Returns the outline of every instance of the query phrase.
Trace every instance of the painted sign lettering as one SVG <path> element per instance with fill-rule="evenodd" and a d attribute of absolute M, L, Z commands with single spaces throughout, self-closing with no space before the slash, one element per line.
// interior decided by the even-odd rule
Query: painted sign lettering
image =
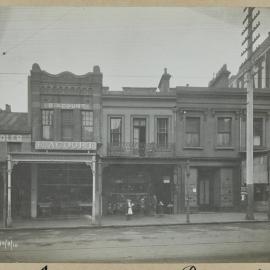
<path fill-rule="evenodd" d="M 0 142 L 21 142 L 23 141 L 23 137 L 22 135 L 10 134 L 0 134 Z"/>
<path fill-rule="evenodd" d="M 55 103 L 43 103 L 42 106 L 42 108 L 47 109 L 55 109 L 53 108 L 62 109 L 80 109 L 87 110 L 91 109 L 91 106 L 88 104 L 71 104 Z"/>
<path fill-rule="evenodd" d="M 73 142 L 53 141 L 36 141 L 35 144 L 35 149 L 44 150 L 88 150 L 86 151 L 92 150 L 96 150 L 97 146 L 96 142 Z"/>

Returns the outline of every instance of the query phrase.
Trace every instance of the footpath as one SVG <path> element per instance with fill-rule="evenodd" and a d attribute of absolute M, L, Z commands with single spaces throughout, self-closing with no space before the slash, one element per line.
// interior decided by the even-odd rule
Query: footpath
<path fill-rule="evenodd" d="M 241 212 L 224 212 L 220 213 L 208 212 L 202 212 L 200 213 L 194 213 L 190 214 L 190 223 L 187 224 L 186 219 L 186 214 L 170 215 L 167 214 L 151 216 L 146 216 L 134 215 L 130 220 L 126 220 L 125 216 L 106 216 L 101 218 L 101 220 L 97 220 L 95 224 L 92 223 L 91 216 L 84 215 L 82 216 L 59 218 L 61 217 L 40 218 L 29 220 L 14 220 L 11 228 L 4 229 L 1 223 L 0 230 L 2 230 L 43 229 L 87 228 L 94 228 L 131 227 L 154 226 L 185 225 L 206 224 L 215 224 L 238 223 L 265 222 L 269 222 L 268 220 L 267 213 L 254 213 L 255 220 L 245 220 L 245 213 Z"/>

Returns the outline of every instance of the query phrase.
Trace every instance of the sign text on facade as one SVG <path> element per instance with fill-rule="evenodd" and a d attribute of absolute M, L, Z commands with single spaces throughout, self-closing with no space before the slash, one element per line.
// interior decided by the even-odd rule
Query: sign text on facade
<path fill-rule="evenodd" d="M 23 137 L 22 135 L 10 134 L 0 134 L 0 142 L 21 142 L 23 141 Z"/>
<path fill-rule="evenodd" d="M 57 109 L 80 109 L 87 110 L 91 109 L 91 106 L 88 104 L 71 104 L 55 103 L 43 103 L 42 106 L 42 108 L 47 109 L 52 109 L 56 108 Z"/>
<path fill-rule="evenodd" d="M 96 142 L 72 142 L 54 141 L 36 141 L 35 144 L 35 149 L 44 150 L 84 150 L 88 151 L 91 150 L 95 150 L 97 149 L 97 145 Z"/>

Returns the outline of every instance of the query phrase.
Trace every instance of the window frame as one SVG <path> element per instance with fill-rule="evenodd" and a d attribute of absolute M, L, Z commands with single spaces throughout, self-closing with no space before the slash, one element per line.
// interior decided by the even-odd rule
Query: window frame
<path fill-rule="evenodd" d="M 50 109 L 42 109 L 41 112 L 41 134 L 42 140 L 46 140 L 49 141 L 53 139 L 53 135 L 54 117 L 54 110 Z M 48 127 L 49 129 L 49 138 L 45 138 L 44 133 L 44 127 Z M 44 115 L 44 113 L 52 114 L 50 115 L 52 116 L 46 115 Z M 45 122 L 44 120 L 45 118 Z"/>
<path fill-rule="evenodd" d="M 220 149 L 229 149 L 233 148 L 233 143 L 234 145 L 233 138 L 234 138 L 233 133 L 233 127 L 234 117 L 231 115 L 218 115 L 216 118 L 216 136 L 215 134 L 216 140 L 215 138 L 216 143 L 216 147 Z M 229 131 L 230 137 L 230 141 L 228 145 L 220 144 L 218 142 L 218 135 L 221 134 L 228 134 L 228 132 L 219 132 L 219 119 L 227 119 L 225 118 L 230 119 L 230 133 Z"/>
<path fill-rule="evenodd" d="M 259 147 L 264 147 L 265 145 L 265 133 L 264 135 L 265 129 L 265 121 L 264 117 L 260 116 L 254 116 L 253 121 L 253 143 L 254 147 L 261 148 Z M 255 145 L 254 141 L 255 137 L 255 132 L 254 128 L 255 124 L 255 119 L 260 119 L 261 121 L 262 126 L 261 129 L 261 141 L 260 145 Z"/>
<path fill-rule="evenodd" d="M 67 110 L 61 110 L 61 140 L 64 141 L 73 141 L 74 137 L 74 111 L 72 110 L 65 109 Z M 66 124 L 65 122 L 64 124 L 63 118 L 63 114 L 66 112 L 70 112 L 72 116 L 72 121 L 69 122 L 71 123 Z M 64 139 L 63 134 L 63 128 L 65 127 L 71 127 L 72 133 L 71 137 L 65 137 Z"/>
<path fill-rule="evenodd" d="M 201 116 L 197 115 L 192 115 L 190 114 L 185 116 L 184 131 L 184 142 L 185 148 L 200 148 L 201 146 L 201 127 L 202 121 Z M 199 120 L 198 131 L 199 132 L 187 132 L 187 127 L 188 119 L 197 119 Z M 196 145 L 191 145 L 187 144 L 187 140 L 186 142 L 187 136 L 189 134 L 198 134 L 198 144 Z"/>
<path fill-rule="evenodd" d="M 156 121 L 155 119 L 156 125 L 156 133 L 155 131 L 156 137 L 156 143 L 158 147 L 165 147 L 165 148 L 169 147 L 170 139 L 170 120 L 169 116 L 156 116 Z M 166 130 L 165 132 L 161 132 L 159 129 L 159 120 L 166 120 L 167 123 Z M 163 135 L 165 134 L 166 141 L 165 144 L 161 144 L 159 139 L 159 135 Z"/>
<path fill-rule="evenodd" d="M 117 147 L 121 147 L 123 143 L 123 137 L 124 139 L 123 132 L 123 124 L 124 126 L 123 116 L 115 115 L 110 115 L 108 118 L 108 125 L 109 129 L 108 136 L 110 146 Z M 113 119 L 120 119 L 120 125 L 119 132 L 112 132 L 111 125 Z M 115 144 L 113 144 L 112 138 L 112 134 L 118 134 L 120 135 L 120 139 L 117 145 Z"/>
<path fill-rule="evenodd" d="M 94 118 L 93 111 L 91 110 L 82 110 L 80 111 L 81 119 L 81 140 L 84 141 L 89 141 L 93 140 L 94 134 Z M 86 127 L 91 129 L 90 133 L 91 133 L 90 137 L 88 139 L 85 135 L 84 137 L 84 128 L 86 128 Z M 86 121 L 87 123 L 87 119 L 84 119 L 84 114 L 87 114 L 85 113 L 90 113 L 89 122 L 87 125 Z"/>

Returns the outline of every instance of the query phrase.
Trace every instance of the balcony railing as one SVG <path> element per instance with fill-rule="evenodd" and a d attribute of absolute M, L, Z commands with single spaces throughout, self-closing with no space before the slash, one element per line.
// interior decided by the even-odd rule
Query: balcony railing
<path fill-rule="evenodd" d="M 122 157 L 120 156 L 131 157 L 173 157 L 175 152 L 175 148 L 173 143 L 168 144 L 164 145 L 160 145 L 155 143 L 140 143 L 124 142 L 119 145 L 116 145 L 108 143 L 107 150 L 108 156 L 115 156 Z"/>

